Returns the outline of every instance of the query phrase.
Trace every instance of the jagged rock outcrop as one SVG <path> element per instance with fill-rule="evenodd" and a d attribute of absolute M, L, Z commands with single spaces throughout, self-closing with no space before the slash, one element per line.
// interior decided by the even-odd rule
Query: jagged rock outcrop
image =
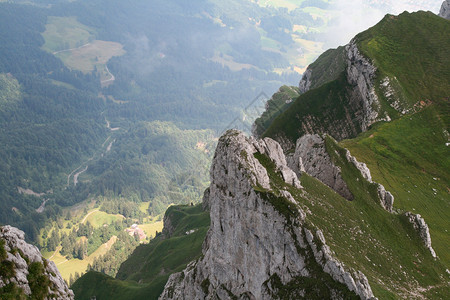
<path fill-rule="evenodd" d="M 185 270 L 170 277 L 159 299 L 227 299 L 236 297 L 238 299 L 274 299 L 279 289 L 298 278 L 316 276 L 340 276 L 331 269 L 327 271 L 319 271 L 311 266 L 314 261 L 314 254 L 302 228 L 306 215 L 288 190 L 272 190 L 269 172 L 278 171 L 284 181 L 294 187 L 300 188 L 296 174 L 288 168 L 281 147 L 271 139 L 258 140 L 245 137 L 242 133 L 232 130 L 220 138 L 211 169 L 211 182 L 209 194 L 211 225 L 203 246 L 203 258 L 189 264 Z M 342 289 L 347 292 L 349 288 L 365 300 L 373 296 L 370 292 L 358 292 L 360 277 L 354 277 L 351 287 L 341 280 Z M 267 157 L 275 167 L 275 171 L 266 169 L 257 157 Z M 305 296 L 306 290 L 301 287 L 301 280 L 296 290 L 290 292 L 297 296 Z M 343 290 L 332 290 L 336 300 L 342 298 Z M 288 209 L 284 211 L 277 205 L 288 205 Z"/>
<path fill-rule="evenodd" d="M 353 197 L 341 175 L 341 170 L 338 166 L 334 165 L 325 147 L 325 140 L 317 134 L 313 135 L 306 135 L 297 140 L 295 152 L 289 160 L 289 166 L 299 177 L 302 171 L 316 178 L 334 190 L 339 194 L 348 200 L 352 200 Z"/>
<path fill-rule="evenodd" d="M 353 291 L 363 299 L 376 299 L 374 296 L 370 286 L 366 277 L 362 272 L 358 271 L 353 274 L 345 270 L 345 265 L 334 258 L 329 247 L 326 243 L 323 233 L 319 230 L 316 231 L 316 236 L 308 229 L 304 228 L 306 239 L 313 251 L 316 262 L 321 265 L 325 272 L 331 275 L 333 279 L 344 284 L 352 291 Z M 320 242 L 316 244 L 315 239 Z M 319 248 L 318 244 L 322 245 Z"/>
<path fill-rule="evenodd" d="M 418 231 L 419 235 L 423 242 L 426 248 L 430 251 L 431 255 L 435 258 L 437 257 L 435 252 L 431 244 L 431 237 L 430 235 L 428 226 L 425 221 L 421 216 L 420 214 L 414 214 L 410 212 L 406 212 L 405 214 L 408 218 L 409 222 L 412 223 L 413 227 Z"/>
<path fill-rule="evenodd" d="M 25 242 L 25 236 L 24 232 L 16 228 L 9 226 L 4 226 L 0 228 L 0 240 L 4 242 L 3 246 L 6 253 L 6 257 L 1 263 L 10 267 L 8 272 L 11 276 L 0 277 L 0 288 L 13 284 L 17 287 L 22 290 L 23 294 L 30 295 L 36 291 L 32 290 L 38 285 L 38 288 L 44 288 L 44 295 L 41 295 L 43 299 L 74 299 L 74 295 L 62 278 L 56 266 L 53 262 L 43 258 L 38 249 L 38 248 Z M 48 277 L 48 287 L 42 285 L 46 282 Z M 36 282 L 33 281 L 40 277 L 42 278 Z"/>
<path fill-rule="evenodd" d="M 364 179 L 366 179 L 368 182 L 377 184 L 377 188 L 378 194 L 380 201 L 382 207 L 389 212 L 393 211 L 394 196 L 390 192 L 386 190 L 384 186 L 378 183 L 373 182 L 370 170 L 365 163 L 360 162 L 354 157 L 350 153 L 350 151 L 346 150 L 346 157 L 347 161 L 353 164 L 360 172 Z"/>
<path fill-rule="evenodd" d="M 299 84 L 300 93 L 304 93 L 308 91 L 310 88 L 312 83 L 311 78 L 312 74 L 312 70 L 309 68 L 305 71 Z"/>
<path fill-rule="evenodd" d="M 380 204 L 381 204 L 383 208 L 389 212 L 392 212 L 393 210 L 394 196 L 388 191 L 384 188 L 384 186 L 378 183 L 377 182 L 378 187 L 377 188 L 378 195 L 380 200 Z"/>
<path fill-rule="evenodd" d="M 379 100 L 375 92 L 374 81 L 376 74 L 376 67 L 366 58 L 360 53 L 355 40 L 353 40 L 346 46 L 347 58 L 347 70 L 346 68 L 348 82 L 355 87 L 353 93 L 362 109 L 357 112 L 359 118 L 361 129 L 362 131 L 366 131 L 370 125 L 377 121 L 378 113 L 374 107 L 379 107 Z"/>
<path fill-rule="evenodd" d="M 170 238 L 175 230 L 175 227 L 173 226 L 171 216 L 166 212 L 164 216 L 163 221 L 164 226 L 162 230 L 162 235 L 166 238 Z"/>
<path fill-rule="evenodd" d="M 440 16 L 448 20 L 450 20 L 450 0 L 445 0 L 442 4 L 441 8 L 440 9 L 439 16 Z"/>

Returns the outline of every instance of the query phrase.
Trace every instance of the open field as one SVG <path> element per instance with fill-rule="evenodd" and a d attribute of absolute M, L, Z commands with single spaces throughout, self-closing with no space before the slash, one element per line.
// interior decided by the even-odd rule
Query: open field
<path fill-rule="evenodd" d="M 47 51 L 52 53 L 61 59 L 67 67 L 86 73 L 95 72 L 100 75 L 100 80 L 106 84 L 113 81 L 114 77 L 109 71 L 106 64 L 112 56 L 122 56 L 125 52 L 121 44 L 114 42 L 95 40 L 95 30 L 78 22 L 75 17 L 52 17 L 51 15 L 48 19 L 45 32 L 41 34 L 44 38 L 45 42 L 42 48 Z"/>
<path fill-rule="evenodd" d="M 116 220 L 120 220 L 124 218 L 122 215 L 117 214 L 115 215 L 109 214 L 105 212 L 97 210 L 96 210 L 89 212 L 88 216 L 84 218 L 83 223 L 87 222 L 89 221 L 93 227 L 97 228 L 102 226 L 105 224 L 110 224 Z"/>
<path fill-rule="evenodd" d="M 161 232 L 163 228 L 163 221 L 156 221 L 158 222 L 143 224 L 139 225 L 139 229 L 140 228 L 144 231 L 147 236 L 148 237 L 152 238 L 155 237 L 156 233 L 157 232 Z"/>
<path fill-rule="evenodd" d="M 45 32 L 42 34 L 44 38 L 45 42 L 42 48 L 50 52 L 55 52 L 65 50 L 65 49 L 76 48 L 93 41 L 95 36 L 95 32 L 93 29 L 78 22 L 75 17 L 57 17 L 49 16 Z"/>
<path fill-rule="evenodd" d="M 100 74 L 102 80 L 110 79 L 111 75 L 106 68 L 106 62 L 114 56 L 122 56 L 125 52 L 121 44 L 114 42 L 95 40 L 94 41 L 82 47 L 68 51 L 60 52 L 55 55 L 61 59 L 69 68 L 81 71 L 85 73 L 96 71 Z"/>

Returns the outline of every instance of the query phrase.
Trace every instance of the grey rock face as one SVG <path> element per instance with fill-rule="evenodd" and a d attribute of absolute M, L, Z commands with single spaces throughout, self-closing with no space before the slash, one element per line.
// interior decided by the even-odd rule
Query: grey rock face
<path fill-rule="evenodd" d="M 450 0 L 447 0 L 443 2 L 440 10 L 439 15 L 440 16 L 448 20 L 450 20 Z"/>
<path fill-rule="evenodd" d="M 55 264 L 51 261 L 44 259 L 41 255 L 38 248 L 25 242 L 24 237 L 25 237 L 24 232 L 14 227 L 8 225 L 0 228 L 0 239 L 5 240 L 5 249 L 7 252 L 7 259 L 15 264 L 14 265 L 15 275 L 11 278 L 0 278 L 0 286 L 4 286 L 10 282 L 14 283 L 23 290 L 26 295 L 30 295 L 32 291 L 31 291 L 27 277 L 29 273 L 28 266 L 31 263 L 37 262 L 43 264 L 45 269 L 45 275 L 50 279 L 49 296 L 45 299 L 74 299 L 74 295 L 62 278 Z"/>
<path fill-rule="evenodd" d="M 378 184 L 378 188 L 377 189 L 380 202 L 383 208 L 389 212 L 392 212 L 393 209 L 394 197 L 390 192 L 385 190 L 384 186 L 380 184 Z"/>
<path fill-rule="evenodd" d="M 308 68 L 307 69 L 304 73 L 300 82 L 299 81 L 299 85 L 300 93 L 302 94 L 306 92 L 310 89 L 312 83 L 311 80 L 312 70 Z"/>
<path fill-rule="evenodd" d="M 209 211 L 210 209 L 210 200 L 209 202 L 210 192 L 209 187 L 206 189 L 205 189 L 202 201 L 202 207 L 204 211 Z"/>
<path fill-rule="evenodd" d="M 306 215 L 298 205 L 292 195 L 286 190 L 279 191 L 280 196 L 291 203 L 297 210 L 296 217 L 288 218 L 277 210 L 266 197 L 271 190 L 270 181 L 267 171 L 253 155 L 257 152 L 265 154 L 272 160 L 286 182 L 294 186 L 299 185 L 296 174 L 287 167 L 285 158 L 280 146 L 271 139 L 257 140 L 249 138 L 236 131 L 228 131 L 219 141 L 211 169 L 211 181 L 209 198 L 211 223 L 203 248 L 203 257 L 189 264 L 184 271 L 170 276 L 160 299 L 230 299 L 233 294 L 239 299 L 273 299 L 272 293 L 276 292 L 276 287 L 271 286 L 270 281 L 271 276 L 278 276 L 282 284 L 286 284 L 295 278 L 312 276 L 304 256 L 299 249 L 311 251 L 302 227 Z M 305 291 L 299 290 L 300 295 Z"/>
<path fill-rule="evenodd" d="M 378 113 L 376 109 L 379 105 L 379 101 L 375 91 L 373 82 L 375 77 L 376 69 L 359 51 L 356 44 L 355 40 L 353 40 L 346 46 L 347 56 L 347 79 L 349 83 L 355 87 L 356 96 L 361 103 L 362 109 L 360 112 L 360 123 L 362 131 L 366 131 L 369 126 L 375 122 L 378 116 Z"/>
<path fill-rule="evenodd" d="M 317 229 L 315 237 L 310 230 L 304 228 L 306 239 L 313 251 L 316 262 L 323 267 L 324 271 L 332 276 L 333 279 L 346 285 L 350 290 L 355 292 L 362 299 L 376 299 L 374 296 L 370 286 L 366 277 L 362 272 L 358 271 L 353 273 L 353 275 L 349 272 L 345 270 L 345 265 L 333 257 L 330 249 L 326 242 L 322 232 Z M 322 245 L 319 248 L 318 244 Z"/>
<path fill-rule="evenodd" d="M 388 191 L 386 191 L 385 187 L 379 183 L 375 183 L 379 186 L 377 188 L 378 194 L 380 201 L 381 206 L 387 211 L 392 213 L 394 200 L 394 196 Z M 347 161 L 351 162 L 360 172 L 363 177 L 364 178 L 371 183 L 373 183 L 370 170 L 365 163 L 359 162 L 356 158 L 352 156 L 348 150 L 347 149 L 346 154 Z"/>
<path fill-rule="evenodd" d="M 431 244 L 431 237 L 429 231 L 429 229 L 425 221 L 421 216 L 420 214 L 414 214 L 410 212 L 406 212 L 405 214 L 408 218 L 408 219 L 413 226 L 418 232 L 426 248 L 430 251 L 431 255 L 435 258 L 437 257 L 435 252 Z"/>
<path fill-rule="evenodd" d="M 211 225 L 203 249 L 204 258 L 200 261 L 191 264 L 182 272 L 171 276 L 160 299 L 209 299 L 214 298 L 215 293 L 224 298 L 229 298 L 227 290 L 236 295 L 246 294 L 252 299 L 270 299 L 269 295 L 263 290 L 263 284 L 276 272 L 284 283 L 299 275 L 308 276 L 304 260 L 297 252 L 293 238 L 284 231 L 289 222 L 255 192 L 254 187 L 259 186 L 265 189 L 270 189 L 269 178 L 265 169 L 253 155 L 256 151 L 268 155 L 282 173 L 286 181 L 294 185 L 300 186 L 295 173 L 287 168 L 284 156 L 280 146 L 271 139 L 255 140 L 235 131 L 229 131 L 219 142 L 211 170 L 210 201 Z M 293 198 L 286 190 L 286 197 Z"/>
<path fill-rule="evenodd" d="M 297 140 L 295 152 L 292 158 L 289 159 L 290 167 L 293 170 L 300 176 L 301 172 L 305 172 L 311 176 L 316 178 L 334 190 L 343 197 L 349 200 L 353 199 L 353 197 L 341 175 L 341 171 L 339 167 L 335 166 L 332 162 L 330 157 L 325 148 L 325 142 L 323 138 L 316 134 L 317 135 L 306 135 Z"/>

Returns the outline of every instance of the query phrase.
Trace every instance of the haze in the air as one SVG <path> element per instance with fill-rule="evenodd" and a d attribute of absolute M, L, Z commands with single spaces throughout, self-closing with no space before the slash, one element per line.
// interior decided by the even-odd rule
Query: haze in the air
<path fill-rule="evenodd" d="M 389 14 L 397 15 L 405 11 L 411 12 L 420 10 L 431 11 L 438 14 L 442 1 L 440 0 L 421 0 L 417 1 L 409 0 L 336 0 L 331 3 L 331 10 L 336 13 L 337 19 L 330 25 L 329 32 L 325 40 L 328 47 L 335 47 L 346 44 L 358 33 L 374 25 L 380 21 L 384 15 Z"/>

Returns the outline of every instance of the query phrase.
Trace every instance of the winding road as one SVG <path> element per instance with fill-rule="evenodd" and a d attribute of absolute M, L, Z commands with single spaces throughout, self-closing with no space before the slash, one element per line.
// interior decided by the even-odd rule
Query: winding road
<path fill-rule="evenodd" d="M 88 167 L 88 163 L 93 160 L 96 156 L 96 154 L 95 154 L 85 162 L 71 172 L 67 177 L 67 182 L 66 186 L 67 188 L 70 184 L 70 179 L 73 175 L 73 178 L 74 186 L 76 186 L 78 182 L 78 177 L 83 173 L 87 171 Z M 105 145 L 111 137 L 111 135 L 109 135 L 106 140 L 105 140 L 101 146 L 102 150 L 99 157 L 103 157 L 104 154 L 110 151 L 113 144 L 116 140 L 114 139 L 104 150 Z M 109 130 L 113 132 L 121 129 L 120 128 L 120 127 L 111 128 L 110 123 L 104 116 L 105 123 L 106 121 L 106 126 Z M 84 169 L 80 170 L 83 166 L 84 166 Z M 102 114 L 103 116 L 103 111 Z"/>
<path fill-rule="evenodd" d="M 110 76 L 110 78 L 105 80 L 102 80 L 101 83 L 102 84 L 113 81 L 115 80 L 115 76 L 110 72 L 107 65 L 105 63 L 105 67 L 107 72 Z"/>

